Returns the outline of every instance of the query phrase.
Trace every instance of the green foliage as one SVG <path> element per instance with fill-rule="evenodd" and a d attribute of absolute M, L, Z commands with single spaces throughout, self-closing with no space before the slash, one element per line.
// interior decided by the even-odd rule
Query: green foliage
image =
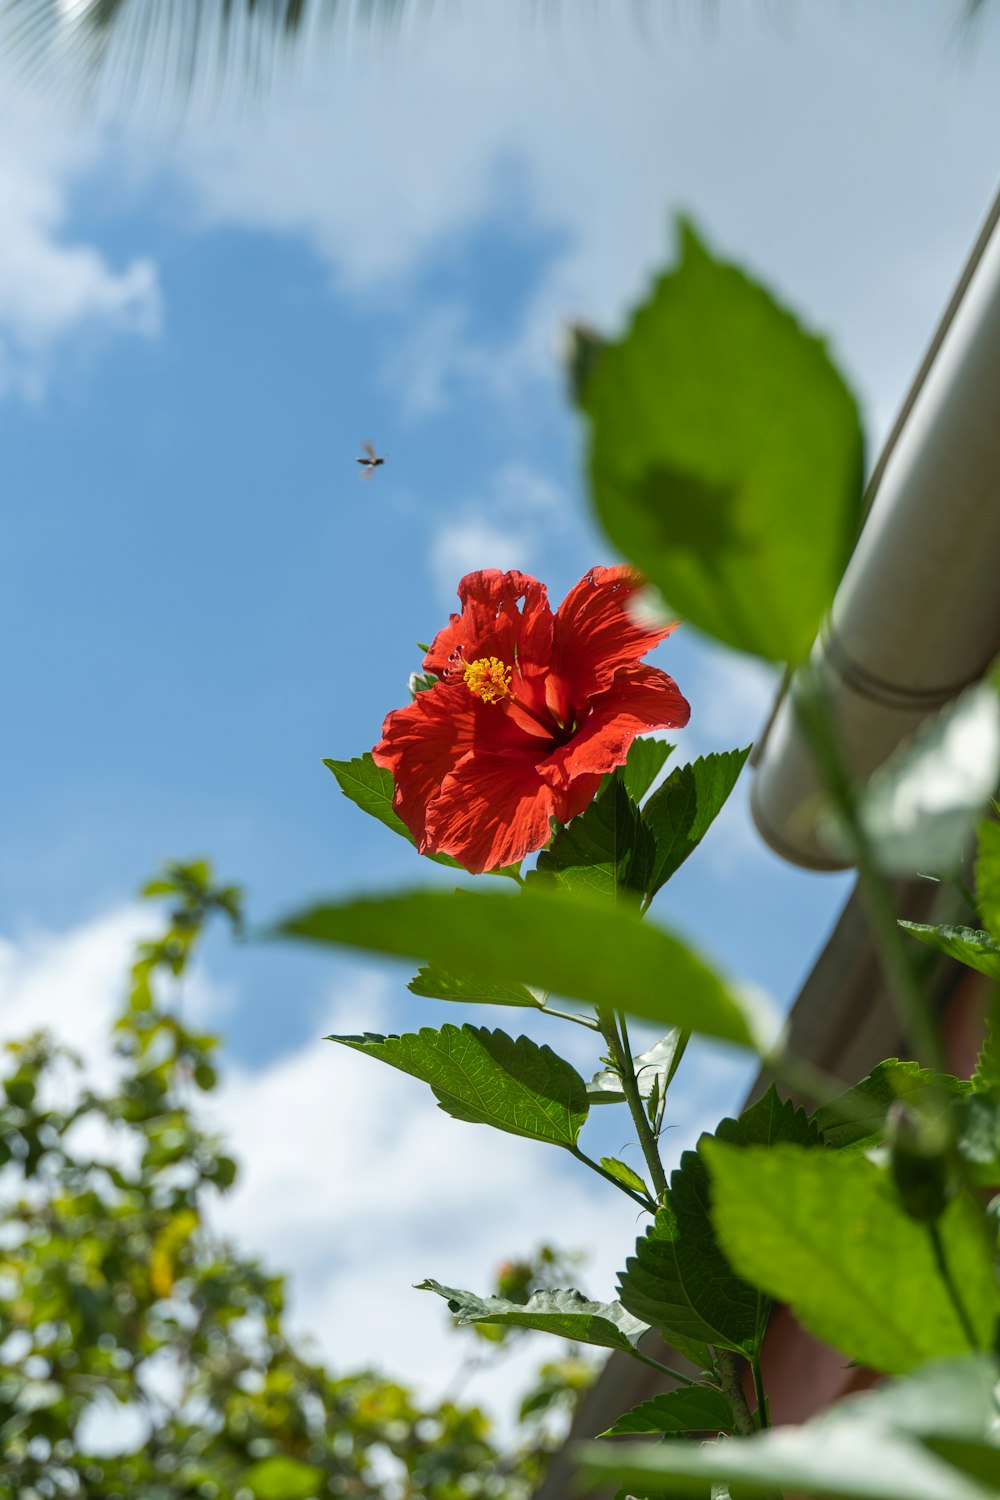
<path fill-rule="evenodd" d="M 655 1095 L 659 1100 L 664 1095 L 673 1077 L 683 1052 L 685 1041 L 684 1033 L 674 1027 L 666 1036 L 642 1053 L 633 1056 L 632 1062 L 639 1098 L 648 1101 Z M 608 1068 L 595 1074 L 586 1086 L 590 1105 L 626 1102 L 618 1069 Z"/>
<path fill-rule="evenodd" d="M 790 1306 L 804 1326 L 848 1357 L 888 1373 L 903 1373 L 926 1359 L 967 1351 L 969 1344 L 937 1265 L 928 1228 L 908 1217 L 896 1199 L 888 1172 L 861 1156 L 784 1144 L 739 1150 L 718 1140 L 704 1143 L 702 1150 L 712 1178 L 712 1217 L 728 1260 L 752 1283 Z M 938 1223 L 943 1252 L 981 1348 L 992 1342 L 997 1313 L 997 1293 L 992 1261 L 976 1208 L 968 1197 L 957 1195 Z"/>
<path fill-rule="evenodd" d="M 648 1331 L 648 1325 L 633 1317 L 618 1303 L 595 1303 L 573 1289 L 536 1292 L 524 1305 L 498 1297 L 479 1298 L 473 1293 L 443 1286 L 431 1279 L 421 1282 L 418 1289 L 432 1291 L 447 1300 L 449 1308 L 459 1324 L 489 1323 L 550 1333 L 573 1341 L 610 1349 L 633 1350 Z"/>
<path fill-rule="evenodd" d="M 933 926 L 901 920 L 898 925 L 925 944 L 994 979 L 1000 979 L 1000 944 L 993 939 L 988 932 L 947 924 Z"/>
<path fill-rule="evenodd" d="M 638 805 L 649 790 L 671 754 L 674 747 L 665 741 L 649 737 L 639 737 L 634 740 L 629 750 L 626 764 L 615 774 L 631 801 Z"/>
<path fill-rule="evenodd" d="M 914 1102 L 921 1099 L 949 1095 L 958 1099 L 968 1091 L 969 1085 L 949 1075 L 936 1074 L 909 1060 L 887 1059 L 838 1099 L 816 1111 L 813 1120 L 825 1144 L 840 1149 L 865 1150 L 883 1141 L 886 1116 L 892 1104 L 898 1100 Z"/>
<path fill-rule="evenodd" d="M 995 988 L 990 999 L 986 1033 L 972 1081 L 973 1088 L 977 1090 L 991 1092 L 1000 1099 L 1000 989 Z"/>
<path fill-rule="evenodd" d="M 728 986 L 690 947 L 664 929 L 642 921 L 627 904 L 612 904 L 582 893 L 534 887 L 509 895 L 491 891 L 412 891 L 390 896 L 316 906 L 287 919 L 277 930 L 282 935 L 429 961 L 431 966 L 500 983 L 521 982 L 599 1006 L 622 1008 L 649 1019 L 753 1047 L 765 1045 L 760 1020 L 749 1001 Z"/>
<path fill-rule="evenodd" d="M 761 1500 L 780 1492 L 842 1500 L 990 1500 L 1000 1468 L 1000 1438 L 993 1386 L 1000 1373 L 995 1360 L 969 1358 L 959 1361 L 930 1363 L 901 1382 L 842 1401 L 825 1414 L 800 1427 L 761 1433 L 749 1439 L 695 1445 L 681 1442 L 610 1449 L 597 1443 L 586 1449 L 586 1466 L 594 1479 L 612 1478 L 636 1494 L 689 1497 L 706 1494 L 709 1485 L 730 1485 L 734 1495 Z"/>
<path fill-rule="evenodd" d="M 164 935 L 140 947 L 127 1004 L 116 1026 L 117 1075 L 105 1090 L 88 1087 L 62 1049 L 42 1035 L 9 1045 L 0 1116 L 7 1168 L 0 1206 L 0 1334 L 6 1349 L 0 1384 L 0 1500 L 209 1500 L 281 1500 L 338 1495 L 363 1500 L 526 1500 L 542 1475 L 552 1439 L 542 1426 L 522 1446 L 503 1451 L 493 1443 L 486 1417 L 472 1405 L 419 1403 L 404 1387 L 369 1371 L 337 1376 L 301 1352 L 284 1331 L 284 1281 L 220 1240 L 211 1227 L 218 1198 L 234 1181 L 237 1169 L 222 1143 L 203 1130 L 191 1110 L 195 1097 L 216 1087 L 215 1040 L 185 1026 L 166 1004 L 172 979 L 184 975 L 206 921 L 216 912 L 239 926 L 239 892 L 214 883 L 207 861 L 170 866 L 146 890 L 171 902 Z M 119 1406 L 146 1413 L 148 1430 L 133 1448 L 114 1456 L 89 1451 L 79 1436 L 87 1416 Z M 560 1382 L 554 1367 L 547 1377 L 553 1403 L 570 1407 L 585 1382 L 578 1369 Z M 151 1381 L 165 1366 L 174 1373 L 168 1387 Z"/>
<path fill-rule="evenodd" d="M 704 1344 L 751 1356 L 759 1350 L 766 1326 L 770 1300 L 735 1272 L 717 1240 L 711 1217 L 711 1187 L 703 1156 L 714 1140 L 703 1137 L 696 1152 L 685 1152 L 670 1180 L 669 1197 L 620 1277 L 619 1297 L 626 1308 L 661 1331 L 668 1342 L 705 1365 Z M 738 1147 L 774 1145 L 777 1141 L 794 1141 L 805 1147 L 815 1142 L 817 1134 L 804 1115 L 787 1102 L 780 1101 L 773 1087 L 737 1120 L 722 1120 L 714 1138 Z"/>
<path fill-rule="evenodd" d="M 333 774 L 343 794 L 358 807 L 412 844 L 414 840 L 408 829 L 393 809 L 394 786 L 392 772 L 376 765 L 370 753 L 366 752 L 363 756 L 344 761 L 324 758 L 324 763 Z M 456 860 L 445 854 L 433 854 L 426 856 L 436 862 L 455 868 L 461 868 Z"/>
<path fill-rule="evenodd" d="M 976 898 L 978 913 L 983 925 L 995 941 L 1000 942 L 1000 823 L 992 819 L 985 819 L 979 825 L 977 854 L 975 866 Z"/>
<path fill-rule="evenodd" d="M 642 1402 L 623 1415 L 600 1437 L 612 1437 L 645 1434 L 714 1433 L 732 1431 L 734 1418 L 730 1404 L 722 1393 L 709 1386 L 676 1389 Z"/>
<path fill-rule="evenodd" d="M 600 1164 L 609 1175 L 619 1182 L 639 1193 L 648 1195 L 648 1189 L 642 1177 L 626 1163 L 618 1159 L 609 1157 L 600 1157 Z"/>
<path fill-rule="evenodd" d="M 643 821 L 654 837 L 656 851 L 647 891 L 649 900 L 662 887 L 698 845 L 721 810 L 734 787 L 750 751 L 749 747 L 722 754 L 711 754 L 674 770 L 665 782 L 650 799 L 643 811 Z"/>
<path fill-rule="evenodd" d="M 617 549 L 635 562 L 683 618 L 728 645 L 781 663 L 805 659 L 854 543 L 860 519 L 863 462 L 861 429 L 856 404 L 822 344 L 742 272 L 713 258 L 688 225 L 681 225 L 681 264 L 661 278 L 619 342 L 603 346 L 582 388 L 581 404 L 590 421 L 590 480 L 598 518 Z"/>
<path fill-rule="evenodd" d="M 602 796 L 598 796 L 583 813 L 558 830 L 548 848 L 539 854 L 537 864 L 539 875 L 552 877 L 569 889 L 582 889 L 613 897 L 627 893 L 637 901 L 647 893 L 657 852 L 656 842 L 625 787 L 615 778 Z"/>
<path fill-rule="evenodd" d="M 379 1059 L 430 1084 L 441 1109 L 455 1118 L 569 1148 L 574 1146 L 588 1113 L 586 1086 L 578 1072 L 546 1046 L 540 1046 L 524 1036 L 514 1040 L 503 1032 L 465 1026 L 446 1025 L 437 1031 L 426 1027 L 417 1033 L 398 1036 L 334 1036 L 327 1038 Z"/>

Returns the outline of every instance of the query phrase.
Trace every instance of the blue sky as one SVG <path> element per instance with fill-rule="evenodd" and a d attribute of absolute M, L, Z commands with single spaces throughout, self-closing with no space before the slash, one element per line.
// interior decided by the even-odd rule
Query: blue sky
<path fill-rule="evenodd" d="M 613 327 L 671 252 L 670 214 L 690 211 L 718 250 L 749 265 L 831 339 L 864 397 L 871 434 L 884 433 L 991 196 L 996 171 L 996 28 L 960 46 L 948 4 L 768 7 L 737 4 L 712 28 L 680 6 L 651 43 L 606 4 L 548 34 L 510 6 L 471 0 L 458 15 L 446 7 L 392 49 L 342 35 L 262 106 L 193 108 L 182 126 L 49 109 L 26 93 L 0 113 L 0 417 L 5 526 L 1 686 L 5 708 L 0 916 L 11 1029 L 35 1007 L 65 1024 L 67 1004 L 42 984 L 62 953 L 99 955 L 82 986 L 103 1018 L 134 926 L 130 894 L 162 857 L 209 853 L 224 876 L 245 882 L 258 923 L 314 896 L 424 878 L 414 853 L 342 799 L 320 759 L 369 749 L 436 627 L 466 566 L 520 566 L 548 581 L 554 601 L 608 550 L 589 525 L 581 479 L 581 431 L 564 398 L 554 347 L 568 314 Z M 305 1219 L 308 1176 L 281 1230 L 269 1223 L 275 1193 L 294 1192 L 293 1152 L 317 1170 L 338 1138 L 325 1091 L 364 1091 L 368 1107 L 405 1109 L 414 1137 L 437 1140 L 435 1112 L 410 1080 L 376 1080 L 374 1064 L 322 1048 L 331 1013 L 377 1030 L 458 1017 L 405 995 L 402 970 L 214 940 L 202 984 L 205 1011 L 226 1030 L 236 1079 L 225 1117 L 239 1155 L 268 1160 L 233 1211 L 233 1225 L 269 1254 L 295 1264 L 314 1301 L 344 1322 L 343 1279 L 365 1261 L 381 1292 L 428 1274 L 484 1279 L 493 1253 L 529 1248 L 522 1236 L 585 1237 L 598 1199 L 522 1144 L 444 1122 L 467 1185 L 487 1156 L 502 1179 L 534 1182 L 529 1206 L 566 1194 L 548 1225 L 502 1205 L 481 1233 L 455 1229 L 456 1207 L 429 1177 L 392 1231 L 431 1257 L 378 1258 L 357 1227 L 371 1208 L 354 1177 Z M 789 1003 L 844 900 L 848 881 L 789 870 L 759 844 L 740 800 L 657 904 L 658 915 L 702 939 L 722 964 Z M 746 743 L 760 730 L 772 687 L 762 668 L 719 654 L 682 628 L 658 655 L 694 706 L 679 756 Z M 686 1133 L 736 1103 L 737 1073 L 712 1058 L 690 1073 L 677 1112 Z M 417 1332 L 376 1352 L 405 1369 L 441 1318 L 421 1306 Z M 369 436 L 389 458 L 370 486 L 359 482 L 354 457 Z M 364 1170 L 418 1172 L 379 1136 Z M 606 1226 L 595 1236 L 596 1291 L 620 1251 Z M 314 1102 L 264 1139 L 259 1119 L 289 1100 Z M 358 1257 L 330 1257 L 331 1214 Z M 352 1324 L 347 1353 L 365 1358 L 364 1332 Z"/>

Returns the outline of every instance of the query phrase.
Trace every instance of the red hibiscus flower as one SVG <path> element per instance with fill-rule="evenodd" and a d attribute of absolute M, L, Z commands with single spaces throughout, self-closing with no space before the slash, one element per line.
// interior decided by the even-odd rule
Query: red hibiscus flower
<path fill-rule="evenodd" d="M 465 575 L 457 591 L 463 607 L 436 636 L 423 666 L 440 680 L 406 707 L 387 714 L 373 760 L 392 772 L 395 784 L 394 808 L 423 852 L 449 854 L 471 871 L 480 872 L 514 862 L 549 841 L 551 817 L 564 824 L 590 804 L 604 774 L 624 763 L 635 735 L 653 729 L 685 726 L 691 710 L 672 679 L 660 670 L 640 664 L 640 658 L 675 628 L 640 624 L 627 607 L 642 582 L 628 567 L 593 568 L 552 614 L 544 585 L 526 574 L 486 570 Z"/>

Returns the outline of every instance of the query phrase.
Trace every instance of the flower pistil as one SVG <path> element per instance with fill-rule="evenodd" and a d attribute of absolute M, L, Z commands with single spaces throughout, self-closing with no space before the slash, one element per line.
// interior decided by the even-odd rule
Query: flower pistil
<path fill-rule="evenodd" d="M 494 656 L 481 658 L 464 666 L 464 680 L 471 693 L 479 697 L 485 702 L 491 704 L 497 703 L 510 695 L 512 668 L 505 665 L 503 661 Z"/>

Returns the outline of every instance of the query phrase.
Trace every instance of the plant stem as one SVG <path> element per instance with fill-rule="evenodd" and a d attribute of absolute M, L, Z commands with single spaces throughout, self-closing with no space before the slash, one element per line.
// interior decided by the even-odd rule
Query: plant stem
<path fill-rule="evenodd" d="M 760 1357 L 758 1354 L 751 1357 L 750 1361 L 757 1404 L 757 1417 L 759 1430 L 767 1429 L 770 1425 L 764 1389 Z"/>
<path fill-rule="evenodd" d="M 633 1347 L 629 1351 L 634 1358 L 670 1377 L 680 1383 L 687 1386 L 694 1386 L 701 1383 L 697 1380 L 653 1358 L 642 1353 L 637 1348 Z"/>
<path fill-rule="evenodd" d="M 626 1194 L 642 1207 L 647 1212 L 656 1213 L 656 1203 L 645 1194 L 641 1195 L 624 1183 L 615 1177 L 576 1146 L 572 1146 L 568 1148 L 575 1158 Z"/>
<path fill-rule="evenodd" d="M 741 1436 L 751 1436 L 756 1429 L 745 1395 L 734 1355 L 729 1351 L 715 1347 L 713 1352 L 719 1372 L 722 1390 L 732 1406 L 734 1417 L 734 1432 Z"/>
<path fill-rule="evenodd" d="M 936 1264 L 942 1281 L 946 1289 L 957 1317 L 972 1351 L 977 1353 L 982 1347 L 948 1265 L 937 1221 L 932 1221 L 927 1225 Z"/>
<path fill-rule="evenodd" d="M 943 1060 L 924 992 L 915 974 L 890 897 L 888 886 L 880 871 L 858 813 L 856 797 L 842 757 L 829 703 L 823 687 L 813 678 L 795 694 L 795 706 L 801 726 L 819 762 L 828 791 L 843 822 L 858 871 L 859 884 L 866 901 L 875 943 L 899 1020 L 919 1062 L 936 1071 L 943 1071 Z"/>
<path fill-rule="evenodd" d="M 627 1040 L 628 1034 L 624 1016 L 619 1013 L 617 1025 L 614 1014 L 604 1013 L 602 1017 L 602 1032 L 617 1062 L 624 1095 L 632 1117 L 657 1199 L 662 1200 L 667 1190 L 667 1183 L 655 1136 L 647 1118 L 638 1085 Z"/>
<path fill-rule="evenodd" d="M 543 1003 L 538 1006 L 540 1012 L 549 1016 L 570 1021 L 582 1025 L 591 1030 L 600 1031 L 600 1026 L 594 1018 L 579 1014 L 557 1010 Z"/>

